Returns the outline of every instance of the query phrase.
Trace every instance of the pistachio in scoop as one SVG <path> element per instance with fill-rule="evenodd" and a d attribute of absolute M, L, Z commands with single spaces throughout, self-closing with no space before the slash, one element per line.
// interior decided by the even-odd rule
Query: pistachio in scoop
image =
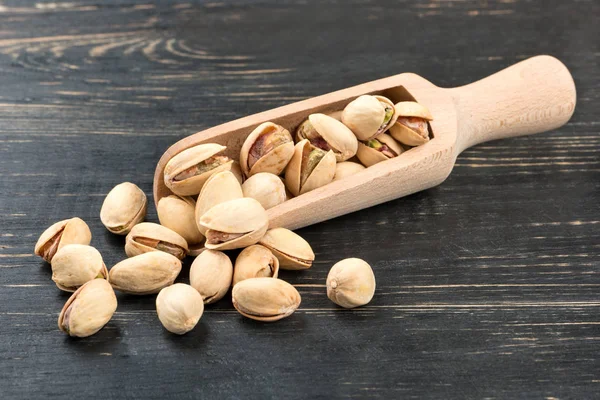
<path fill-rule="evenodd" d="M 184 258 L 188 251 L 188 245 L 185 239 L 180 235 L 172 230 L 158 224 L 147 222 L 135 225 L 126 238 L 125 253 L 130 257 L 153 251 L 161 251 L 172 255 L 176 257 L 180 260 Z"/>
<path fill-rule="evenodd" d="M 402 147 L 388 134 L 382 134 L 373 139 L 359 143 L 359 147 L 357 152 L 357 156 L 362 163 L 367 167 L 368 167 L 377 163 L 383 161 L 396 157 L 402 153 L 403 151 Z"/>
<path fill-rule="evenodd" d="M 309 115 L 308 119 L 303 122 L 296 130 L 296 140 L 300 141 L 304 139 L 308 139 L 311 145 L 325 151 L 333 150 L 337 162 L 344 161 L 354 156 L 357 150 L 357 141 L 356 137 L 350 129 L 338 120 L 327 115 L 318 113 Z"/>
<path fill-rule="evenodd" d="M 294 150 L 294 154 L 286 169 L 285 176 L 285 183 L 288 190 L 295 196 L 302 194 L 327 184 L 331 182 L 335 173 L 335 168 L 336 160 L 333 151 L 325 151 L 319 148 L 312 146 L 308 140 L 304 139 L 297 143 Z"/>
<path fill-rule="evenodd" d="M 431 114 L 427 108 L 416 102 L 407 101 L 405 102 L 400 102 L 395 105 L 396 112 L 398 116 L 396 123 L 390 127 L 390 133 L 395 139 L 404 144 L 410 146 L 419 146 L 429 141 L 428 121 L 433 120 Z"/>
<path fill-rule="evenodd" d="M 202 226 L 206 228 L 206 240 L 205 247 L 209 249 L 218 250 L 223 250 L 241 248 L 257 243 L 265 233 L 268 227 L 268 217 L 265 210 L 257 200 L 250 198 L 240 198 L 221 203 L 214 206 L 201 216 L 199 222 Z"/>
<path fill-rule="evenodd" d="M 164 171 L 164 184 L 174 193 L 181 196 L 187 196 L 199 194 L 202 187 L 208 178 L 213 174 L 217 172 L 231 169 L 233 162 L 230 158 L 222 154 L 226 147 L 215 143 L 201 144 L 187 149 L 176 155 L 167 162 Z"/>
<path fill-rule="evenodd" d="M 265 122 L 254 129 L 246 139 L 240 151 L 240 162 L 242 170 L 245 176 L 248 177 L 260 172 L 267 172 L 279 175 L 285 168 L 292 156 L 294 147 L 293 139 L 289 131 L 282 126 L 269 122 Z"/>
<path fill-rule="evenodd" d="M 394 105 L 390 100 L 383 96 L 375 95 L 376 96 L 367 95 L 363 95 L 350 102 L 344 109 L 342 115 L 342 121 L 347 127 L 351 129 L 358 139 L 364 141 L 374 138 L 384 132 L 395 123 L 397 117 Z"/>
<path fill-rule="evenodd" d="M 43 232 L 39 238 L 35 246 L 34 253 L 50 263 L 57 251 L 69 244 L 80 244 L 89 245 L 92 236 L 89 227 L 82 219 L 76 217 L 57 222 L 52 225 Z"/>

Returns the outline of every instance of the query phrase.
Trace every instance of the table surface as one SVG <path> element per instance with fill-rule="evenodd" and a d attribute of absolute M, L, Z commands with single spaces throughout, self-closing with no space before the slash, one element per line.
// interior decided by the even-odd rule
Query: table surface
<path fill-rule="evenodd" d="M 74 2 L 0 1 L 0 394 L 2 398 L 96 397 L 159 398 L 337 398 L 590 398 L 600 393 L 600 164 L 599 155 L 600 1 L 350 1 L 346 2 L 224 1 L 78 0 Z M 97 217 L 105 194 L 118 182 L 133 181 L 151 196 L 154 167 L 162 153 L 174 142 L 199 130 L 274 107 L 401 72 L 413 71 L 443 87 L 467 84 L 525 58 L 544 53 L 555 55 L 569 67 L 577 85 L 578 105 L 569 124 L 545 134 L 483 144 L 463 152 L 448 180 L 435 188 L 298 231 L 311 243 L 318 259 L 309 271 L 281 273 L 301 291 L 302 305 L 292 317 L 270 325 L 241 318 L 227 298 L 207 308 L 197 328 L 183 338 L 167 333 L 156 318 L 153 296 L 138 297 L 118 295 L 119 307 L 112 321 L 95 336 L 77 341 L 58 331 L 56 318 L 68 296 L 53 285 L 49 266 L 32 254 L 38 235 L 53 222 L 73 216 L 81 217 L 91 226 L 93 241 L 109 267 L 124 258 L 123 238 L 108 234 Z M 345 257 L 360 257 L 372 264 L 377 280 L 377 293 L 369 306 L 343 311 L 326 298 L 324 282 L 331 264 Z M 158 221 L 152 205 L 147 220 Z M 189 260 L 179 280 L 187 281 Z"/>

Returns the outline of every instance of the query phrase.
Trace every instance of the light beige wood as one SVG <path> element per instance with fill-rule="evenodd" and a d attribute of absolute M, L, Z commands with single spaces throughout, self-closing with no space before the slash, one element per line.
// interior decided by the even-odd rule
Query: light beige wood
<path fill-rule="evenodd" d="M 521 62 L 477 82 L 461 87 L 451 89 L 439 88 L 416 74 L 404 73 L 302 101 L 253 115 L 214 127 L 182 139 L 167 150 L 158 163 L 154 180 L 154 202 L 171 193 L 163 183 L 163 168 L 171 157 L 185 149 L 201 143 L 216 142 L 227 146 L 227 155 L 238 160 L 240 149 L 247 135 L 260 123 L 271 121 L 286 127 L 292 132 L 309 114 L 317 112 L 327 113 L 342 109 L 348 103 L 361 94 L 378 94 L 386 96 L 394 102 L 415 100 L 429 108 L 434 118 L 430 123 L 433 139 L 424 145 L 410 149 L 397 157 L 370 167 L 348 179 L 340 180 L 289 200 L 268 210 L 271 227 L 299 228 L 411 194 L 441 184 L 451 172 L 458 155 L 468 147 L 487 141 L 542 132 L 556 128 L 567 122 L 574 111 L 576 100 L 575 84 L 567 68 L 558 60 L 550 56 L 537 56 Z"/>

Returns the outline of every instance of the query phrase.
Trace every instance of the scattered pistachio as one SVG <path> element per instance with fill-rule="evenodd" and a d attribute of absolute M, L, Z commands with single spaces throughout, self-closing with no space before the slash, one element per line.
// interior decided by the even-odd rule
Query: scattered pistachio
<path fill-rule="evenodd" d="M 331 301 L 345 308 L 352 308 L 364 305 L 370 302 L 374 295 L 376 284 L 373 272 L 369 264 L 362 260 L 357 258 L 349 258 L 340 261 L 333 266 L 328 274 L 326 283 L 327 289 L 327 295 Z"/>
<path fill-rule="evenodd" d="M 297 309 L 301 301 L 301 297 L 297 290 L 290 284 L 280 279 L 264 277 L 252 278 L 241 281 L 234 286 L 232 292 L 232 299 L 234 307 L 244 316 L 253 319 L 265 322 L 269 322 L 276 321 L 289 316 Z"/>
<path fill-rule="evenodd" d="M 80 244 L 89 245 L 92 237 L 91 232 L 88 226 L 82 219 L 76 217 L 69 219 L 63 220 L 53 224 L 43 232 L 36 243 L 34 253 L 50 263 L 57 251 L 69 244 Z"/>
<path fill-rule="evenodd" d="M 52 279 L 56 284 L 59 289 L 69 292 L 73 292 L 87 282 L 93 279 L 108 279 L 108 271 L 98 250 L 91 246 L 78 244 L 71 244 L 65 246 L 55 254 L 51 262 L 52 270 Z"/>
<path fill-rule="evenodd" d="M 233 276 L 233 287 L 239 282 L 246 279 L 258 277 L 266 277 L 277 278 L 279 269 L 279 262 L 278 260 L 269 249 L 260 245 L 253 245 L 244 249 L 238 256 L 236 260 Z"/>
<path fill-rule="evenodd" d="M 196 257 L 191 266 L 190 271 L 190 285 L 199 292 L 202 297 L 205 304 L 214 303 L 224 297 L 231 285 L 233 273 L 233 267 L 231 261 L 228 256 L 219 251 L 213 250 L 206 250 Z"/>
<path fill-rule="evenodd" d="M 164 327 L 169 331 L 178 335 L 182 335 L 190 331 L 196 326 L 202 315 L 204 310 L 204 304 L 201 295 L 192 287 L 183 283 L 178 283 L 171 286 L 163 288 L 159 293 L 156 299 L 156 309 L 159 319 Z"/>
<path fill-rule="evenodd" d="M 107 195 L 102 205 L 100 216 L 101 221 L 110 232 L 121 235 L 126 235 L 135 225 L 144 220 L 147 209 L 147 198 L 144 192 L 135 184 L 128 182 L 124 182 L 115 186 Z"/>

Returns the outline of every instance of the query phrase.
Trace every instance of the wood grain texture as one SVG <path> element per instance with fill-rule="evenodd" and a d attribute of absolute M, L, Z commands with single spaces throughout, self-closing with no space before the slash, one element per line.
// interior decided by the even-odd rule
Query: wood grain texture
<path fill-rule="evenodd" d="M 597 113 L 600 96 L 598 1 L 468 1 L 226 2 L 127 0 L 56 2 L 12 0 L 0 2 L 0 329 L 0 394 L 3 399 L 76 397 L 181 398 L 594 398 L 600 390 L 600 303 L 600 210 L 600 120 Z M 156 316 L 153 297 L 119 296 L 116 317 L 98 334 L 85 340 L 71 340 L 59 332 L 55 322 L 66 297 L 51 283 L 49 267 L 33 255 L 33 245 L 42 230 L 56 220 L 78 215 L 90 224 L 94 244 L 110 267 L 124 257 L 123 238 L 108 234 L 97 217 L 104 195 L 117 183 L 130 179 L 151 195 L 154 167 L 168 146 L 197 131 L 264 110 L 402 72 L 413 71 L 444 88 L 467 84 L 535 54 L 553 54 L 568 66 L 578 87 L 576 112 L 568 124 L 550 133 L 481 144 L 459 155 L 451 176 L 441 186 L 297 231 L 313 245 L 317 259 L 312 270 L 281 274 L 302 293 L 302 306 L 292 317 L 269 326 L 240 318 L 226 298 L 208 309 L 196 330 L 182 338 L 164 332 Z M 360 256 L 372 264 L 379 285 L 370 305 L 353 311 L 340 310 L 326 298 L 324 284 L 329 267 L 340 258 Z M 148 220 L 157 221 L 155 209 L 150 208 Z M 189 260 L 179 281 L 187 281 Z"/>

